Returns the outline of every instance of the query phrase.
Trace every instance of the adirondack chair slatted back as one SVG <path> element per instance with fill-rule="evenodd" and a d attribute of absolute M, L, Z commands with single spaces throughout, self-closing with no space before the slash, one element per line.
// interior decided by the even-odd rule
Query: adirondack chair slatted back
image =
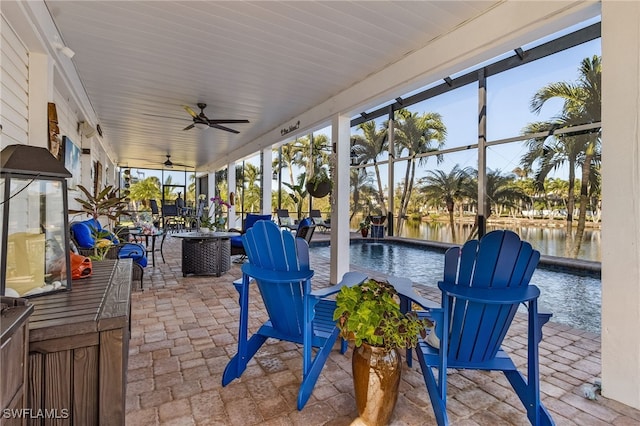
<path fill-rule="evenodd" d="M 496 232 L 487 234 L 480 242 L 476 240 L 467 242 L 462 248 L 455 247 L 448 250 L 445 256 L 444 281 L 456 283 L 457 285 L 478 288 L 497 289 L 527 287 L 541 255 L 527 242 L 523 242 L 514 232 Z M 496 356 L 516 312 L 519 304 L 497 305 L 455 299 L 451 300 L 449 342 L 448 358 L 468 362 L 484 362 Z"/>
<path fill-rule="evenodd" d="M 242 236 L 244 247 L 251 265 L 268 270 L 274 271 L 274 278 L 278 275 L 277 272 L 309 271 L 309 265 L 308 244 L 303 239 L 297 239 L 288 231 L 282 232 L 279 228 L 269 221 L 258 221 Z M 255 280 L 259 289 L 266 309 L 273 327 L 289 335 L 302 335 L 304 322 L 303 296 L 311 291 L 310 281 L 300 281 L 274 282 L 266 278 Z"/>

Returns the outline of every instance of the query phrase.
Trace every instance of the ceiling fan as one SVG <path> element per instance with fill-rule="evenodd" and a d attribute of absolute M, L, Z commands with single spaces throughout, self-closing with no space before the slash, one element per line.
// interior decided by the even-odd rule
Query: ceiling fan
<path fill-rule="evenodd" d="M 199 114 L 194 111 L 193 109 L 186 105 L 183 106 L 186 111 L 192 116 L 193 123 L 183 129 L 184 130 L 189 130 L 194 127 L 204 129 L 211 127 L 236 134 L 240 132 L 220 124 L 239 123 L 249 123 L 249 120 L 237 119 L 231 119 L 227 120 L 219 119 L 209 119 L 204 113 L 204 109 L 208 106 L 204 103 L 198 103 L 197 106 L 201 110 Z"/>
<path fill-rule="evenodd" d="M 168 168 L 172 168 L 173 166 L 184 167 L 194 167 L 184 164 L 173 163 L 170 158 L 172 157 L 170 156 L 172 155 L 168 154 L 166 155 L 167 159 L 163 164 L 164 166 Z"/>

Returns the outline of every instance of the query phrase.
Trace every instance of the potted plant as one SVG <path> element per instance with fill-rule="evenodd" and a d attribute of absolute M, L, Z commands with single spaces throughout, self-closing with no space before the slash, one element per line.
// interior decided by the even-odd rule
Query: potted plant
<path fill-rule="evenodd" d="M 225 201 L 219 196 L 215 196 L 210 199 L 211 203 L 210 212 L 213 211 L 215 217 L 212 224 L 208 228 L 213 229 L 220 231 L 225 230 L 226 220 L 225 213 L 223 207 L 226 207 L 227 211 L 231 206 L 231 204 Z"/>
<path fill-rule="evenodd" d="M 369 218 L 368 216 L 365 220 L 360 222 L 359 224 L 359 228 L 358 228 L 361 233 L 362 237 L 365 238 L 369 235 L 368 234 L 370 227 L 370 223 Z"/>
<path fill-rule="evenodd" d="M 360 418 L 369 425 L 386 425 L 391 417 L 397 400 L 401 371 L 401 357 L 398 349 L 415 347 L 421 337 L 426 338 L 426 328 L 433 325 L 429 319 L 420 319 L 415 312 L 401 313 L 397 291 L 388 283 L 370 279 L 362 283 L 351 287 L 343 287 L 336 297 L 336 307 L 334 315 L 342 337 L 355 342 L 352 364 L 356 402 Z"/>
<path fill-rule="evenodd" d="M 106 216 L 112 229 L 119 218 L 127 208 L 128 204 L 127 198 L 129 195 L 129 190 L 123 190 L 121 194 L 119 189 L 115 189 L 113 185 L 109 185 L 104 188 L 97 194 L 93 194 L 87 190 L 84 186 L 78 184 L 78 188 L 84 193 L 86 199 L 76 197 L 75 199 L 81 206 L 80 210 L 72 209 L 68 210 L 71 214 L 84 213 L 98 221 L 100 216 Z"/>
<path fill-rule="evenodd" d="M 202 232 L 208 232 L 213 229 L 215 228 L 215 226 L 211 218 L 211 217 L 204 213 L 200 220 L 199 230 Z"/>
<path fill-rule="evenodd" d="M 308 193 L 312 196 L 316 198 L 322 198 L 329 194 L 332 188 L 332 182 L 325 167 L 317 167 L 315 171 L 314 175 L 309 178 L 306 184 L 306 188 Z"/>

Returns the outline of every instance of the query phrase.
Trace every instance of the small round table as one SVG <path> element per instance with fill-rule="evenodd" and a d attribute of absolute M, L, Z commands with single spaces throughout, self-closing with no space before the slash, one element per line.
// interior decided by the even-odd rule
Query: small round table
<path fill-rule="evenodd" d="M 137 242 L 140 237 L 144 237 L 145 239 L 146 252 L 147 254 L 151 253 L 152 259 L 152 266 L 155 267 L 155 252 L 160 251 L 161 256 L 164 264 L 165 262 L 164 256 L 162 249 L 163 249 L 164 239 L 167 236 L 163 230 L 158 230 L 153 232 L 149 234 L 145 233 L 142 230 L 136 229 L 129 230 L 129 234 L 133 236 Z M 162 237 L 161 243 L 159 249 L 159 251 L 156 247 L 156 238 Z M 151 238 L 151 248 L 149 248 L 149 238 Z"/>
<path fill-rule="evenodd" d="M 182 239 L 182 272 L 184 277 L 188 274 L 221 276 L 229 270 L 231 265 L 230 254 L 231 254 L 230 243 L 230 238 L 234 236 L 239 236 L 241 233 L 233 232 L 184 232 L 180 233 L 172 234 L 173 237 Z"/>

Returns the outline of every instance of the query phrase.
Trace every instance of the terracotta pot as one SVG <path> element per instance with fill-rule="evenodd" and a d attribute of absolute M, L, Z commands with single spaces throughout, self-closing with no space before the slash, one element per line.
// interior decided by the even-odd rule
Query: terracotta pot
<path fill-rule="evenodd" d="M 365 238 L 369 235 L 368 234 L 369 229 L 367 228 L 363 228 L 361 229 L 360 230 L 361 234 L 363 238 Z"/>
<path fill-rule="evenodd" d="M 306 186 L 307 191 L 313 198 L 322 198 L 329 194 L 331 190 L 331 182 L 321 182 L 314 188 L 315 184 L 307 183 Z"/>
<path fill-rule="evenodd" d="M 397 349 L 389 350 L 364 343 L 360 346 L 355 348 L 352 359 L 352 366 L 356 403 L 361 422 L 371 426 L 380 426 L 387 425 L 393 413 L 398 397 L 398 392 L 401 375 L 401 356 Z"/>

